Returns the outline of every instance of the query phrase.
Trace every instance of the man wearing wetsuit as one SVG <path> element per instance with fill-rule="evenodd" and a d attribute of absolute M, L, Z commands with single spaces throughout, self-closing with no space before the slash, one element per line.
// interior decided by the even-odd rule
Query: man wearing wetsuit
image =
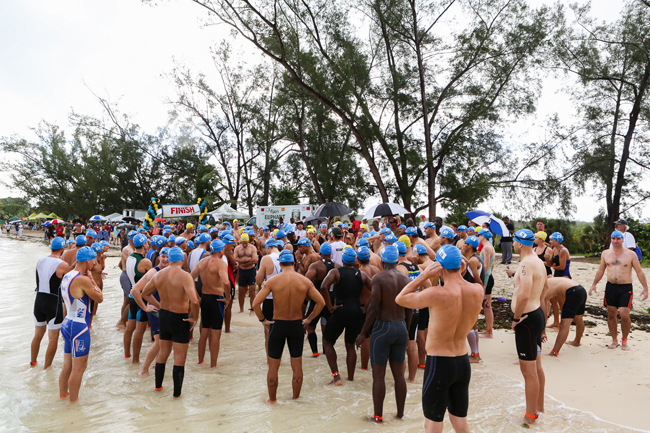
<path fill-rule="evenodd" d="M 95 262 L 91 270 L 95 284 L 103 291 L 103 283 L 105 264 L 105 260 L 106 256 L 104 252 L 104 246 L 103 241 L 99 242 L 95 242 L 91 247 L 97 255 Z M 93 318 L 96 314 L 98 306 L 91 300 L 89 327 L 92 328 L 92 322 Z"/>
<path fill-rule="evenodd" d="M 205 348 L 206 342 L 209 341 L 211 359 L 210 368 L 216 368 L 220 345 L 220 340 L 224 317 L 224 310 L 231 301 L 230 290 L 230 282 L 228 272 L 228 266 L 223 259 L 225 244 L 218 239 L 211 242 L 210 247 L 212 254 L 205 260 L 201 260 L 190 275 L 195 279 L 199 277 L 203 282 L 201 301 L 200 299 L 202 332 L 200 338 L 202 342 L 203 352 L 199 351 L 199 364 L 204 363 Z"/>
<path fill-rule="evenodd" d="M 256 276 L 256 282 L 258 286 L 263 287 L 264 283 L 274 276 L 281 272 L 279 261 L 280 250 L 278 247 L 275 239 L 270 238 L 265 242 L 266 255 L 261 259 L 259 270 Z M 262 310 L 265 317 L 268 322 L 273 320 L 274 307 L 273 296 L 273 292 L 269 292 L 262 303 Z M 268 328 L 264 326 L 265 340 L 265 344 L 268 357 Z"/>
<path fill-rule="evenodd" d="M 253 309 L 259 321 L 268 329 L 268 361 L 269 367 L 267 382 L 269 398 L 268 402 L 273 403 L 277 401 L 278 373 L 285 341 L 289 349 L 293 376 L 292 382 L 293 399 L 297 399 L 300 394 L 303 379 L 302 362 L 302 356 L 304 340 L 304 327 L 318 316 L 325 303 L 322 297 L 315 288 L 312 282 L 294 270 L 294 256 L 289 250 L 283 250 L 278 257 L 278 262 L 281 268 L 280 272 L 267 280 L 253 302 Z M 274 306 L 272 321 L 268 320 L 261 306 L 272 293 Z M 302 306 L 307 295 L 317 304 L 309 317 L 303 319 L 303 313 Z M 270 257 L 271 253 L 264 258 Z"/>
<path fill-rule="evenodd" d="M 121 316 L 116 325 L 120 329 L 127 325 L 130 302 L 130 292 L 132 288 L 129 278 L 126 272 L 126 262 L 128 258 L 134 251 L 133 243 L 133 239 L 138 233 L 132 229 L 127 236 L 128 241 L 127 245 L 122 248 L 121 253 L 121 258 L 118 266 L 122 271 L 119 278 L 120 284 L 123 290 L 124 300 L 121 310 Z"/>
<path fill-rule="evenodd" d="M 160 298 L 157 291 L 154 291 L 152 295 L 156 301 L 155 303 L 145 303 L 142 297 L 142 293 L 147 285 L 158 271 L 166 268 L 169 264 L 168 255 L 169 251 L 169 247 L 163 247 L 159 253 L 159 265 L 154 267 L 148 271 L 145 275 L 133 288 L 131 293 L 140 308 L 147 313 L 148 319 L 151 329 L 151 333 L 154 339 L 153 343 L 147 351 L 144 362 L 138 375 L 145 376 L 150 376 L 148 371 L 159 350 L 159 336 L 160 332 L 158 311 L 160 307 Z"/>
<path fill-rule="evenodd" d="M 619 231 L 613 231 L 611 237 L 611 248 L 604 250 L 601 254 L 601 263 L 589 292 L 590 297 L 597 292 L 596 286 L 607 270 L 607 282 L 605 293 L 604 304 L 607 308 L 608 314 L 608 327 L 613 341 L 608 347 L 614 350 L 618 345 L 617 313 L 620 314 L 622 338 L 621 348 L 626 351 L 630 350 L 627 339 L 631 328 L 630 309 L 632 308 L 633 290 L 631 271 L 634 270 L 643 288 L 640 299 L 644 302 L 648 297 L 648 287 L 646 277 L 642 270 L 636 253 L 623 247 L 624 239 L 623 233 Z"/>
<path fill-rule="evenodd" d="M 152 304 L 159 302 L 160 349 L 156 358 L 155 375 L 155 387 L 158 392 L 163 389 L 162 385 L 164 377 L 166 362 L 173 348 L 174 352 L 174 359 L 173 376 L 174 388 L 173 397 L 180 397 L 184 375 L 184 369 L 190 337 L 190 331 L 198 320 L 199 310 L 199 302 L 192 277 L 182 269 L 185 256 L 181 248 L 175 247 L 170 249 L 168 254 L 170 265 L 157 273 L 146 287 L 142 295 L 145 300 Z M 157 290 L 161 301 L 156 300 L 152 294 Z M 191 317 L 187 312 L 191 311 Z"/>
<path fill-rule="evenodd" d="M 459 250 L 450 244 L 439 247 L 436 258 L 437 262 L 427 268 L 414 280 L 407 285 L 396 298 L 397 304 L 410 309 L 430 309 L 430 318 L 426 344 L 427 353 L 422 392 L 422 406 L 424 411 L 426 432 L 442 431 L 445 412 L 449 410 L 449 417 L 455 432 L 469 432 L 467 417 L 471 371 L 465 338 L 474 325 L 481 308 L 484 292 L 480 285 L 470 283 L 464 280 L 461 273 L 462 258 Z M 430 279 L 438 280 L 441 276 L 446 284 L 417 292 L 417 289 Z"/>
<path fill-rule="evenodd" d="M 514 289 L 511 307 L 514 314 L 512 328 L 515 332 L 515 338 L 520 368 L 524 377 L 526 396 L 526 413 L 524 417 L 524 423 L 534 423 L 538 417 L 538 412 L 544 412 L 544 394 L 545 378 L 540 355 L 542 342 L 546 340 L 545 329 L 546 317 L 541 307 L 541 299 L 545 299 L 548 288 L 546 273 L 544 266 L 533 250 L 534 240 L 534 235 L 532 231 L 527 229 L 516 231 L 513 237 L 515 252 L 521 256 L 514 278 Z"/>
<path fill-rule="evenodd" d="M 480 333 L 482 337 L 492 338 L 494 318 L 494 314 L 491 305 L 492 291 L 494 284 L 494 278 L 492 275 L 492 270 L 495 254 L 495 252 L 491 242 L 493 235 L 488 229 L 484 228 L 478 232 L 477 236 L 482 246 L 480 253 L 481 258 L 484 265 L 484 278 L 483 285 L 485 289 L 485 299 L 483 305 L 486 327 L 486 331 Z"/>
<path fill-rule="evenodd" d="M 419 319 L 419 310 L 412 310 L 412 318 L 409 320 L 407 353 L 408 357 L 408 383 L 414 383 L 419 363 L 417 346 L 416 341 L 417 331 L 417 327 Z M 399 255 L 396 269 L 404 274 L 411 281 L 418 277 L 421 271 L 418 265 L 407 260 L 407 249 L 405 243 L 397 241 L 396 245 Z"/>
<path fill-rule="evenodd" d="M 372 278 L 372 290 L 368 303 L 367 316 L 360 334 L 356 340 L 357 348 L 361 346 L 366 337 L 366 332 L 373 328 L 370 344 L 373 375 L 373 398 L 374 412 L 373 421 L 382 422 L 385 393 L 385 380 L 386 366 L 389 362 L 395 385 L 395 393 L 397 408 L 397 418 L 403 418 L 407 388 L 404 376 L 405 355 L 409 341 L 409 327 L 411 320 L 411 310 L 397 305 L 394 299 L 409 282 L 410 278 L 397 268 L 399 250 L 403 243 L 398 241 L 398 246 L 387 246 L 382 251 L 383 270 Z M 407 252 L 404 245 L 404 257 Z M 417 372 L 417 361 L 415 366 Z"/>
<path fill-rule="evenodd" d="M 365 273 L 372 280 L 373 276 L 382 271 L 378 268 L 370 263 L 371 257 L 371 252 L 368 246 L 368 242 L 364 239 L 360 239 L 358 244 L 357 253 L 357 257 L 359 264 L 359 270 Z M 368 366 L 370 359 L 370 341 L 371 329 L 370 327 L 366 334 L 364 334 L 365 338 L 360 348 L 361 356 L 361 370 L 368 370 Z M 365 307 L 370 297 L 370 293 L 363 291 L 361 299 L 362 307 Z M 364 313 L 364 321 L 365 323 L 366 313 Z M 367 311 L 367 308 L 363 308 Z"/>
<path fill-rule="evenodd" d="M 345 248 L 346 244 L 342 240 L 342 230 L 338 227 L 334 227 L 331 232 L 331 234 L 333 241 L 331 244 L 332 248 L 332 260 L 341 267 L 343 265 L 342 258 L 343 249 Z"/>
<path fill-rule="evenodd" d="M 148 324 L 148 318 L 146 312 L 142 311 L 129 290 L 129 313 L 127 325 L 123 338 L 125 358 L 131 357 L 131 340 L 133 336 L 133 358 L 132 363 L 139 364 L 139 356 L 142 344 L 143 336 Z M 130 286 L 134 287 L 138 282 L 152 267 L 151 262 L 145 258 L 145 251 L 144 246 L 147 241 L 147 237 L 140 233 L 135 236 L 132 240 L 135 251 L 127 258 L 125 268 L 130 282 Z"/>
<path fill-rule="evenodd" d="M 244 313 L 244 305 L 247 291 L 249 295 L 249 303 L 255 298 L 255 287 L 256 267 L 258 263 L 258 259 L 256 247 L 249 242 L 250 240 L 249 234 L 245 231 L 240 237 L 241 244 L 234 249 L 234 257 L 238 264 L 239 301 L 240 313 Z M 251 310 L 250 315 L 254 314 Z"/>
<path fill-rule="evenodd" d="M 65 274 L 61 282 L 61 295 L 67 311 L 67 315 L 62 324 L 61 331 L 64 341 L 64 362 L 59 378 L 59 384 L 60 400 L 69 396 L 71 404 L 77 401 L 83 375 L 87 366 L 89 350 L 91 341 L 89 327 L 90 309 L 90 300 L 100 303 L 104 300 L 101 290 L 95 285 L 90 270 L 93 266 L 96 255 L 92 248 L 84 246 L 78 250 L 76 257 L 76 263 L 73 270 Z"/>
<path fill-rule="evenodd" d="M 576 335 L 575 340 L 565 343 L 576 347 L 580 346 L 581 338 L 585 328 L 583 317 L 587 296 L 586 290 L 576 282 L 567 278 L 548 278 L 548 289 L 543 300 L 542 305 L 545 312 L 545 316 L 548 316 L 548 311 L 552 301 L 557 303 L 563 305 L 562 310 L 561 321 L 554 346 L 550 353 L 551 356 L 558 356 L 560 351 L 568 336 L 572 322 L 575 321 L 576 325 Z"/>
<path fill-rule="evenodd" d="M 36 267 L 36 294 L 33 312 L 35 327 L 35 334 L 31 344 L 31 366 L 36 365 L 41 342 L 47 328 L 48 334 L 48 345 L 45 357 L 44 370 L 50 366 L 57 350 L 59 334 L 63 318 L 63 310 L 60 286 L 63 276 L 70 272 L 70 266 L 61 259 L 66 242 L 60 237 L 55 237 L 50 244 L 52 254 L 39 260 Z"/>
<path fill-rule="evenodd" d="M 356 254 L 352 247 L 348 247 L 343 250 L 342 259 L 343 266 L 331 270 L 325 278 L 321 286 L 321 291 L 331 315 L 327 322 L 327 326 L 323 335 L 323 345 L 333 378 L 330 384 L 340 386 L 342 383 L 337 364 L 337 356 L 334 346 L 340 335 L 345 331 L 346 360 L 348 372 L 348 380 L 353 381 L 357 357 L 354 345 L 363 325 L 363 313 L 361 305 L 362 291 L 371 291 L 371 280 L 364 272 L 355 268 Z M 335 284 L 334 291 L 336 305 L 332 305 L 327 288 Z"/>
<path fill-rule="evenodd" d="M 320 249 L 320 260 L 311 264 L 305 276 L 314 283 L 316 289 L 321 293 L 322 282 L 329 272 L 331 270 L 338 266 L 331 259 L 331 244 L 325 242 Z M 328 316 L 330 315 L 329 310 L 323 308 L 321 312 L 315 319 L 305 326 L 307 333 L 307 338 L 314 357 L 319 356 L 317 335 L 315 331 L 319 318 L 321 319 L 321 330 L 324 334 Z M 310 316 L 316 305 L 315 301 L 310 299 L 308 307 L 306 311 L 306 316 Z M 328 288 L 329 297 L 331 302 L 333 302 L 333 292 Z"/>

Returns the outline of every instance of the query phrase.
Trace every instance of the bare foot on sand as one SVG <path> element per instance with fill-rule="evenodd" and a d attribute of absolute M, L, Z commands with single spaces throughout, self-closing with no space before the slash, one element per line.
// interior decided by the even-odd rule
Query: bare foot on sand
<path fill-rule="evenodd" d="M 138 374 L 145 377 L 150 376 L 150 374 L 146 369 L 145 371 L 141 370 Z"/>
<path fill-rule="evenodd" d="M 623 340 L 621 344 L 621 349 L 624 351 L 629 351 L 632 349 L 628 346 L 628 342 L 625 340 Z"/>
<path fill-rule="evenodd" d="M 488 338 L 492 339 L 493 337 L 493 333 L 490 331 L 485 331 L 483 332 L 479 332 L 479 337 L 482 338 Z"/>
<path fill-rule="evenodd" d="M 557 328 L 559 327 L 559 323 L 554 323 L 552 324 L 547 326 L 547 328 Z"/>
<path fill-rule="evenodd" d="M 480 363 L 481 359 L 479 354 L 478 353 L 474 355 L 470 355 L 469 358 L 470 363 Z"/>
<path fill-rule="evenodd" d="M 616 349 L 619 345 L 617 341 L 612 342 L 609 346 L 608 344 L 607 348 L 612 349 Z"/>
<path fill-rule="evenodd" d="M 336 386 L 342 386 L 343 384 L 343 383 L 339 374 L 335 375 L 329 385 Z"/>
<path fill-rule="evenodd" d="M 565 344 L 576 347 L 579 347 L 580 345 L 581 344 L 574 341 L 568 341 L 566 342 L 565 343 Z"/>

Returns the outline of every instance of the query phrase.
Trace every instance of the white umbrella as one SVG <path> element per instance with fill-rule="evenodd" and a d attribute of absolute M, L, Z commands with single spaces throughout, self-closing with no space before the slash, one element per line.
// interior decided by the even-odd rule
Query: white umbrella
<path fill-rule="evenodd" d="M 89 217 L 89 221 L 106 221 L 106 218 L 100 215 L 95 215 L 90 218 Z"/>
<path fill-rule="evenodd" d="M 410 212 L 400 205 L 393 203 L 382 203 L 372 207 L 368 210 L 364 216 L 366 218 L 375 218 L 380 217 L 398 215 L 402 215 Z"/>

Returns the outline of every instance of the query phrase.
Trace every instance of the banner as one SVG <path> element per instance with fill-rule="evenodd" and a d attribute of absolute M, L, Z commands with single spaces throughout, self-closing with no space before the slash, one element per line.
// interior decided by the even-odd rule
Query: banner
<path fill-rule="evenodd" d="M 196 216 L 200 215 L 200 204 L 186 204 L 175 204 L 173 205 L 162 205 L 162 218 L 174 218 L 183 217 Z"/>

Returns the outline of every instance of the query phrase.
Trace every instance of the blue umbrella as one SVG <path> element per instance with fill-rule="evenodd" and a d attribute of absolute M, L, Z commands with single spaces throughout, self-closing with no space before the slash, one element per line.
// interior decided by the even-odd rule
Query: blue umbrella
<path fill-rule="evenodd" d="M 509 237 L 510 235 L 508 229 L 503 221 L 492 214 L 481 210 L 473 210 L 475 211 L 466 212 L 465 215 L 469 218 L 476 223 L 481 225 L 486 222 L 488 222 L 490 226 L 490 231 L 495 234 L 499 235 L 503 237 Z"/>
<path fill-rule="evenodd" d="M 89 221 L 106 221 L 106 218 L 100 215 L 95 215 L 90 218 L 89 217 Z"/>
<path fill-rule="evenodd" d="M 43 223 L 43 226 L 49 226 L 51 223 L 51 221 L 45 221 L 47 222 Z"/>

